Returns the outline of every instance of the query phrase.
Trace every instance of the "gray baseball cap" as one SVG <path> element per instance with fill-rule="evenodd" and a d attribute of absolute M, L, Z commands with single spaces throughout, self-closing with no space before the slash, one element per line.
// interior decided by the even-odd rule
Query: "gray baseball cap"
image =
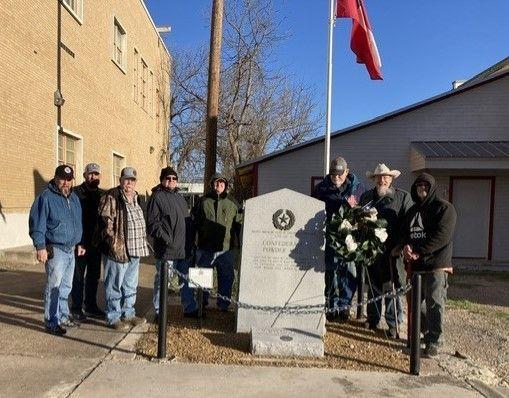
<path fill-rule="evenodd" d="M 97 173 L 101 174 L 101 170 L 99 165 L 95 163 L 90 163 L 86 165 L 84 170 L 84 174 Z"/>
<path fill-rule="evenodd" d="M 337 157 L 331 161 L 330 166 L 330 174 L 337 174 L 342 175 L 347 168 L 348 168 L 346 160 L 342 157 Z"/>
<path fill-rule="evenodd" d="M 126 167 L 122 169 L 120 178 L 123 179 L 137 179 L 137 174 L 136 170 L 132 167 Z"/>

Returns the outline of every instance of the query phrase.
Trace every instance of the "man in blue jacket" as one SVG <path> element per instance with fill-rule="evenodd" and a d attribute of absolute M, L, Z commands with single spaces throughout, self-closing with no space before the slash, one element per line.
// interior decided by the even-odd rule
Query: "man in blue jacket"
<path fill-rule="evenodd" d="M 316 186 L 312 193 L 312 196 L 325 202 L 326 219 L 328 224 L 334 214 L 338 212 L 341 206 L 353 207 L 357 204 L 364 190 L 357 176 L 350 171 L 344 158 L 338 157 L 331 161 L 329 174 Z M 349 317 L 349 310 L 353 296 L 356 290 L 357 284 L 357 278 L 355 269 L 348 269 L 347 265 L 336 254 L 328 241 L 326 241 L 325 250 L 325 292 L 328 308 L 335 308 L 334 312 L 328 313 L 327 318 L 330 321 L 346 321 Z"/>
<path fill-rule="evenodd" d="M 73 321 L 69 312 L 68 299 L 72 286 L 75 262 L 74 251 L 82 237 L 82 231 L 81 208 L 78 197 L 71 191 L 74 178 L 74 171 L 69 165 L 61 165 L 56 168 L 54 177 L 41 194 L 37 196 L 31 208 L 29 219 L 29 233 L 37 252 L 37 260 L 45 264 L 47 280 L 44 292 L 44 303 L 45 311 L 44 318 L 46 331 L 51 334 L 63 336 L 66 332 L 65 327 L 73 327 L 79 325 Z M 79 245 L 76 252 L 78 256 L 85 255 L 85 250 Z"/>

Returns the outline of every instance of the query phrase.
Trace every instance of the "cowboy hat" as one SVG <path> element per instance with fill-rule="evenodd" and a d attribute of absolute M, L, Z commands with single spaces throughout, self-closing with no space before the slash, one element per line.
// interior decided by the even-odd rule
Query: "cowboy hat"
<path fill-rule="evenodd" d="M 399 170 L 391 170 L 384 164 L 378 164 L 373 172 L 369 171 L 366 172 L 366 176 L 371 179 L 379 175 L 387 175 L 392 177 L 395 178 L 399 177 L 401 173 Z"/>

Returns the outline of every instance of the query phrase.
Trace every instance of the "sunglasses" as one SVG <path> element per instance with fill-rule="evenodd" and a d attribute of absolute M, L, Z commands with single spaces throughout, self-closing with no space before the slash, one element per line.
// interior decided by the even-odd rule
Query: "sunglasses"
<path fill-rule="evenodd" d="M 173 181 L 178 181 L 178 178 L 174 176 L 169 176 L 164 178 L 166 179 L 164 180 Z"/>

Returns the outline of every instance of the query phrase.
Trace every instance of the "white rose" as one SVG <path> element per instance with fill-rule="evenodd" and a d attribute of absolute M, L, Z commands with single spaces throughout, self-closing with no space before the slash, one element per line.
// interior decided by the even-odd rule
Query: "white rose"
<path fill-rule="evenodd" d="M 374 207 L 373 207 L 369 209 L 369 213 L 372 215 L 377 216 L 378 212 L 376 208 Z"/>
<path fill-rule="evenodd" d="M 347 247 L 348 252 L 352 252 L 356 250 L 358 246 L 353 237 L 350 233 L 349 235 L 347 235 L 345 239 L 345 243 Z"/>
<path fill-rule="evenodd" d="M 388 235 L 385 228 L 376 228 L 374 232 L 375 232 L 375 235 L 382 243 L 386 241 L 388 237 Z"/>
<path fill-rule="evenodd" d="M 373 221 L 377 221 L 377 218 L 376 214 L 371 214 L 368 216 L 363 218 L 366 220 Z"/>
<path fill-rule="evenodd" d="M 345 220 L 341 223 L 340 228 L 340 229 L 344 229 L 351 230 L 353 227 L 349 221 L 347 220 Z"/>

